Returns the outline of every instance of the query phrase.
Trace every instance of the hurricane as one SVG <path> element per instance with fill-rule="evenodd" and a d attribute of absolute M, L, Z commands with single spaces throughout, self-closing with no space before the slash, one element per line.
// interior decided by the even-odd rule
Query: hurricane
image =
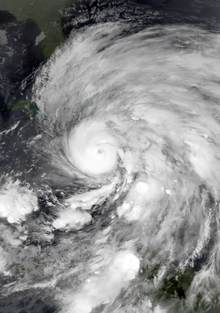
<path fill-rule="evenodd" d="M 137 27 L 119 20 L 95 23 L 72 32 L 64 45 L 58 47 L 50 59 L 37 70 L 31 93 L 32 99 L 39 109 L 35 119 L 38 134 L 29 139 L 27 145 L 40 168 L 33 177 L 21 181 L 19 174 L 7 173 L 2 177 L 0 189 L 0 217 L 7 222 L 0 225 L 4 244 L 1 248 L 0 268 L 2 277 L 14 277 L 12 265 L 17 260 L 17 281 L 8 283 L 4 290 L 4 296 L 32 288 L 53 296 L 58 306 L 53 312 L 72 313 L 110 313 L 217 312 L 220 306 L 219 202 L 220 196 L 220 68 L 219 56 L 220 35 L 218 31 L 187 24 L 158 25 Z"/>

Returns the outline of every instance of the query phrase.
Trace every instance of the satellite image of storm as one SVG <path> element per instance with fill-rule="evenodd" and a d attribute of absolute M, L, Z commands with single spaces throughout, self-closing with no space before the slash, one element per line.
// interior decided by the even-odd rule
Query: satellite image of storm
<path fill-rule="evenodd" d="M 0 313 L 220 313 L 220 0 L 0 0 Z"/>

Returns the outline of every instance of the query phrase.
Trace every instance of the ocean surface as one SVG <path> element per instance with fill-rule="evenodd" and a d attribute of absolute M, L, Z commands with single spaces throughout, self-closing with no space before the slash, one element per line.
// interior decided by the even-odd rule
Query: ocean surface
<path fill-rule="evenodd" d="M 220 174 L 220 4 L 216 1 L 194 0 L 190 1 L 162 0 L 96 1 L 89 0 L 70 3 L 54 1 L 61 23 L 56 25 L 60 40 L 56 48 L 50 32 L 40 26 L 55 23 L 49 13 L 52 7 L 52 2 L 43 8 L 43 19 L 48 8 L 48 24 L 43 24 L 39 12 L 36 19 L 20 20 L 11 8 L 0 11 L 0 313 L 167 313 L 220 312 L 220 234 L 219 230 Z M 25 2 L 20 1 L 17 12 L 32 13 Z"/>

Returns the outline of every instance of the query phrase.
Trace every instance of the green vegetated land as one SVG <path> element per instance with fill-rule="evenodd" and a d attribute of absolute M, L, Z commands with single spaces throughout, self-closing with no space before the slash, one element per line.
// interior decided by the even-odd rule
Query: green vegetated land
<path fill-rule="evenodd" d="M 16 109 L 21 109 L 26 115 L 30 117 L 31 116 L 33 117 L 37 115 L 39 110 L 39 109 L 35 103 L 28 99 L 24 99 L 13 102 L 9 107 L 9 108 L 13 110 Z"/>
<path fill-rule="evenodd" d="M 54 51 L 57 46 L 64 42 L 65 38 L 62 30 L 61 19 L 62 13 L 65 8 L 75 1 L 73 0 L 11 0 L 0 0 L 0 10 L 4 10 L 14 15 L 18 22 L 24 21 L 28 19 L 32 19 L 36 22 L 42 33 L 39 41 L 43 39 L 40 43 L 41 49 L 45 58 L 48 59 Z"/>

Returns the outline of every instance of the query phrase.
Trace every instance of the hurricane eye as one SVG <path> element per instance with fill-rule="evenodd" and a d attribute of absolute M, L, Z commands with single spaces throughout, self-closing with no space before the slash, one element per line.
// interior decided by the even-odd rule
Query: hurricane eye
<path fill-rule="evenodd" d="M 97 154 L 102 155 L 104 151 L 100 148 L 97 148 Z"/>
<path fill-rule="evenodd" d="M 71 131 L 68 138 L 68 149 L 67 153 L 69 160 L 83 172 L 90 175 L 101 175 L 113 171 L 117 164 L 118 156 L 118 145 L 117 140 L 112 132 L 107 127 L 105 122 L 94 120 L 92 119 L 87 121 L 83 121 L 72 130 Z"/>

